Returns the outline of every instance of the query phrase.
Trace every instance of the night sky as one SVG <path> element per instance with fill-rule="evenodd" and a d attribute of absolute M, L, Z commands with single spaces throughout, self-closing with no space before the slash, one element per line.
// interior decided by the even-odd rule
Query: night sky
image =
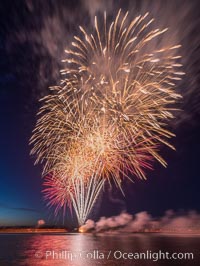
<path fill-rule="evenodd" d="M 49 224 L 63 224 L 62 214 L 56 219 L 53 215 L 53 211 L 49 211 L 46 207 L 42 197 L 41 165 L 34 166 L 34 158 L 29 157 L 30 149 L 28 142 L 36 121 L 36 115 L 39 105 L 38 101 L 42 96 L 47 94 L 49 86 L 59 84 L 60 75 L 58 70 L 63 67 L 61 61 L 64 56 L 64 49 L 72 40 L 73 35 L 77 33 L 80 24 L 90 28 L 95 14 L 101 14 L 106 8 L 111 17 L 121 6 L 123 10 L 129 9 L 132 18 L 141 12 L 149 11 L 156 18 L 157 22 L 171 27 L 182 45 L 181 51 L 183 58 L 184 70 L 187 74 L 177 88 L 184 96 L 182 102 L 177 105 L 183 110 L 178 113 L 176 118 L 170 126 L 177 136 L 172 141 L 176 148 L 175 152 L 165 147 L 161 148 L 161 153 L 168 163 L 168 168 L 164 168 L 155 162 L 153 171 L 147 173 L 148 179 L 144 181 L 134 179 L 134 185 L 125 181 L 124 188 L 126 199 L 114 188 L 111 193 L 107 186 L 97 205 L 93 218 L 97 219 L 101 216 L 110 216 L 118 214 L 124 210 L 132 214 L 145 210 L 155 216 L 163 215 L 165 211 L 171 209 L 178 212 L 194 210 L 200 212 L 200 200 L 199 196 L 200 178 L 199 168 L 200 162 L 200 119 L 199 115 L 200 89 L 200 57 L 199 14 L 200 6 L 197 1 L 99 1 L 16 1 L 7 1 L 0 2 L 0 123 L 1 127 L 0 136 L 0 225 L 36 225 L 39 219 L 43 219 Z"/>

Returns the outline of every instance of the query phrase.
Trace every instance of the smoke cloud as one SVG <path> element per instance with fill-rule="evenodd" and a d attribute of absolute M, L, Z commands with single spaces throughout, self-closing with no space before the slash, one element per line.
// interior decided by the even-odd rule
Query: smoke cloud
<path fill-rule="evenodd" d="M 93 232 L 97 233 L 104 232 L 114 232 L 118 233 L 122 232 L 126 233 L 139 232 L 191 232 L 195 231 L 200 230 L 200 214 L 194 211 L 191 211 L 184 214 L 180 214 L 176 213 L 171 210 L 168 210 L 163 217 L 154 218 L 149 214 L 146 211 L 138 213 L 133 216 L 127 213 L 123 212 L 120 215 L 107 218 L 102 216 L 99 221 L 95 222 L 92 220 L 88 220 L 79 230 L 82 232 Z"/>
<path fill-rule="evenodd" d="M 39 227 L 45 225 L 45 221 L 42 219 L 41 219 L 37 221 L 37 226 Z"/>

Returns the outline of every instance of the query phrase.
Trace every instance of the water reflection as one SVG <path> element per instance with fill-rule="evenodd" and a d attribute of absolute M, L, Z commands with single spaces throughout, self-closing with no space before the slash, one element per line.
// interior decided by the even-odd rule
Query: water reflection
<path fill-rule="evenodd" d="M 200 257 L 199 256 L 200 237 L 190 235 L 186 236 L 150 234 L 120 235 L 110 235 L 104 234 L 100 235 L 84 234 L 36 235 L 0 235 L 0 265 L 4 266 L 12 265 L 27 266 L 64 266 L 71 265 L 75 266 L 86 265 L 105 265 L 109 266 L 122 265 L 134 265 L 138 266 L 155 265 L 198 265 Z M 151 260 L 138 260 L 128 259 L 124 258 L 118 259 L 114 258 L 114 253 L 118 250 L 117 256 L 121 253 L 138 252 L 147 252 L 147 250 L 152 253 L 160 250 L 163 252 L 194 252 L 194 260 L 183 260 L 179 261 L 161 260 L 154 262 Z"/>

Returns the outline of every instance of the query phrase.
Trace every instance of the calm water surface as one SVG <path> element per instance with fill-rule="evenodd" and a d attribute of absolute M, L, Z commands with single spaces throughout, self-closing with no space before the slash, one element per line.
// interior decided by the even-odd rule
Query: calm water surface
<path fill-rule="evenodd" d="M 134 265 L 138 266 L 155 265 L 181 265 L 185 266 L 196 265 L 200 265 L 200 236 L 190 235 L 175 235 L 153 234 L 110 235 L 106 234 L 97 235 L 87 234 L 0 234 L 0 266 L 58 266 L 71 265 L 75 266 L 84 265 L 92 266 L 101 265 L 107 265 L 111 266 L 120 265 Z M 142 252 L 150 255 L 159 250 L 171 254 L 175 252 L 192 252 L 194 255 L 194 259 L 188 260 L 173 260 L 161 259 L 157 261 L 142 259 L 133 259 L 131 253 L 138 252 Z M 156 260 L 157 253 L 154 255 L 154 260 Z M 127 253 L 130 253 L 129 258 L 127 258 Z M 124 258 L 118 258 L 124 254 Z"/>

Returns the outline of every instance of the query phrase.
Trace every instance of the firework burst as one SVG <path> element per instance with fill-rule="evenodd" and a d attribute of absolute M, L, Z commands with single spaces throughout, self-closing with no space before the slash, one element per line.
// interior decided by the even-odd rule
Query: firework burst
<path fill-rule="evenodd" d="M 178 70 L 181 65 L 179 61 L 181 57 L 176 53 L 180 45 L 173 45 L 160 48 L 159 41 L 168 29 L 152 29 L 153 19 L 147 20 L 148 14 L 136 17 L 133 21 L 129 22 L 128 17 L 128 12 L 123 16 L 120 9 L 115 19 L 109 26 L 105 12 L 104 17 L 104 22 L 99 24 L 95 16 L 94 31 L 91 35 L 80 26 L 81 36 L 75 36 L 70 49 L 66 50 L 67 58 L 63 61 L 67 65 L 61 72 L 64 78 L 60 86 L 52 87 L 52 93 L 42 99 L 43 105 L 39 112 L 39 117 L 31 141 L 33 145 L 31 153 L 37 156 L 36 162 L 44 163 L 43 176 L 56 172 L 56 176 L 45 181 L 50 185 L 50 189 L 45 190 L 46 196 L 50 200 L 50 204 L 70 205 L 72 203 L 78 218 L 79 224 L 84 223 L 105 182 L 112 178 L 120 189 L 123 177 L 129 178 L 129 173 L 140 178 L 145 178 L 144 168 L 151 168 L 151 163 L 154 158 L 166 167 L 166 163 L 159 153 L 159 147 L 162 143 L 172 148 L 174 147 L 167 140 L 174 135 L 166 127 L 169 119 L 173 118 L 174 104 L 181 96 L 175 92 L 175 83 L 184 73 Z M 74 188 L 68 191 L 69 184 Z M 155 48 L 155 38 L 157 44 Z"/>

